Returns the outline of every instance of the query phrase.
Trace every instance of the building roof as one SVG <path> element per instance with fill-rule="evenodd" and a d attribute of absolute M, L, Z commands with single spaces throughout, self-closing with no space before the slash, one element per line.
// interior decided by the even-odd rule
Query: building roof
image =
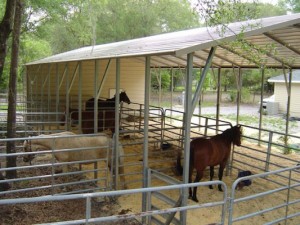
<path fill-rule="evenodd" d="M 273 77 L 272 77 L 268 79 L 268 82 L 273 83 L 284 83 L 285 81 L 284 74 L 280 75 L 277 76 Z M 292 72 L 292 83 L 300 83 L 300 70 L 295 70 L 293 71 Z M 287 83 L 289 79 L 289 71 L 286 72 L 287 78 Z"/>
<path fill-rule="evenodd" d="M 144 56 L 151 56 L 151 67 L 186 67 L 187 53 L 194 53 L 194 67 L 200 67 L 204 66 L 211 47 L 218 46 L 212 62 L 212 67 L 230 68 L 234 67 L 249 68 L 256 68 L 260 66 L 241 49 L 233 49 L 226 43 L 235 40 L 238 34 L 243 30 L 245 39 L 250 45 L 263 46 L 274 46 L 277 51 L 271 50 L 264 55 L 263 64 L 268 67 L 281 68 L 285 61 L 289 67 L 296 68 L 300 68 L 300 14 L 291 14 L 282 16 L 272 17 L 233 23 L 228 25 L 228 31 L 221 35 L 217 31 L 217 27 L 205 27 L 157 35 L 112 43 L 85 47 L 55 55 L 26 64 L 28 65 L 65 62 L 98 59 L 104 59 L 124 57 L 134 57 L 144 61 Z M 253 51 L 256 51 L 254 46 Z"/>

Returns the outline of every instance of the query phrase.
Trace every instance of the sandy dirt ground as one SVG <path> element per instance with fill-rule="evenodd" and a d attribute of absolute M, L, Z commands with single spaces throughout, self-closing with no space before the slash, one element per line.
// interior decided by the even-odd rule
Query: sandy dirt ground
<path fill-rule="evenodd" d="M 258 211 L 274 207 L 283 204 L 287 201 L 287 190 L 286 190 L 244 202 L 236 203 L 232 209 L 234 218 Z M 217 206 L 213 207 L 208 207 L 189 211 L 187 215 L 187 224 L 193 225 L 196 224 L 204 225 L 209 224 L 220 223 L 222 210 L 221 206 Z M 235 197 L 240 198 L 279 188 L 283 186 L 264 179 L 257 179 L 252 181 L 252 185 L 235 191 Z M 245 225 L 252 224 L 263 224 L 276 218 L 284 217 L 286 210 L 285 206 L 279 209 L 271 212 L 266 212 L 262 214 L 243 221 L 237 222 L 235 224 Z M 212 190 L 205 186 L 203 187 L 199 187 L 197 194 L 200 204 L 222 201 L 224 193 L 218 191 L 216 186 Z M 140 212 L 142 199 L 140 193 L 139 195 L 122 196 L 118 200 L 123 209 L 132 212 Z M 229 176 L 225 176 L 223 179 L 228 188 L 228 199 L 231 194 L 231 188 L 233 183 L 237 177 L 237 171 L 235 171 Z M 166 195 L 175 200 L 179 199 L 179 191 L 165 191 Z M 298 191 L 294 190 L 290 190 L 290 201 L 297 199 L 299 200 L 299 186 Z M 298 203 L 289 208 L 289 213 L 295 213 L 300 211 L 300 204 Z M 283 179 L 277 176 L 271 176 L 270 179 L 276 181 L 281 181 L 287 184 L 287 179 Z M 289 220 L 288 224 L 293 225 L 299 224 L 299 217 Z M 159 181 L 153 181 L 150 186 L 159 186 L 166 185 L 166 183 Z M 167 174 L 181 181 L 181 176 L 176 176 L 171 170 L 166 172 Z M 154 198 L 154 204 L 159 204 L 162 208 L 167 206 L 158 200 Z M 299 172 L 297 173 L 293 173 L 293 178 L 299 182 L 300 178 Z M 286 156 L 291 158 L 300 160 L 300 156 L 295 154 Z M 207 171 L 203 180 L 204 181 L 209 181 L 209 172 Z M 125 148 L 126 153 L 128 153 L 137 150 L 133 148 Z M 165 157 L 165 161 L 160 167 L 165 167 L 168 162 L 167 157 Z M 190 205 L 197 204 L 191 200 L 188 200 L 188 204 Z M 138 188 L 138 185 L 129 185 L 129 188 Z M 242 150 L 246 154 L 250 154 L 250 150 Z M 252 159 L 255 165 L 257 159 Z M 179 218 L 179 213 L 177 213 L 175 217 Z M 216 180 L 217 171 L 214 175 Z M 248 170 L 247 166 L 245 166 L 245 170 Z M 257 171 L 251 171 L 255 174 Z M 226 213 L 226 222 L 228 217 Z M 155 164 L 158 169 L 159 165 Z M 286 172 L 284 175 L 289 176 Z M 229 210 L 227 207 L 226 212 Z M 151 156 L 149 160 L 151 162 Z M 137 167 L 136 170 L 140 170 Z M 170 166 L 172 167 L 172 162 Z M 295 166 L 291 164 L 290 166 Z"/>
<path fill-rule="evenodd" d="M 22 205 L 7 207 L 0 207 L 0 212 L 1 216 L 0 221 L 1 225 L 33 224 L 48 221 L 61 221 L 75 219 L 84 218 L 85 207 L 83 201 L 69 202 L 67 201 L 62 204 L 48 204 Z M 251 200 L 234 203 L 234 207 L 229 209 L 227 204 L 226 212 L 232 209 L 234 218 L 275 207 L 299 199 L 299 186 L 297 190 L 293 189 L 280 191 L 271 194 L 265 197 L 261 197 Z M 124 139 L 120 141 L 124 144 L 125 158 L 125 166 L 126 180 L 129 189 L 142 188 L 142 165 L 143 161 L 142 146 L 137 144 L 125 145 L 132 142 L 132 140 Z M 140 213 L 142 208 L 142 194 L 134 194 L 119 197 L 117 201 L 100 203 L 93 203 L 92 216 L 98 216 L 119 215 L 127 213 Z M 157 146 L 149 145 L 149 166 L 151 169 L 160 170 L 164 168 L 163 172 L 168 175 L 179 180 L 183 179 L 174 173 L 174 164 L 176 156 L 173 150 L 163 151 L 157 148 Z M 201 225 L 216 224 L 220 223 L 222 210 L 221 206 L 212 206 L 188 211 L 187 216 L 187 224 L 192 225 L 197 224 Z M 235 191 L 235 198 L 243 198 L 247 196 L 257 194 L 282 187 L 282 185 L 270 181 L 282 182 L 287 184 L 288 180 L 278 176 L 270 176 L 269 180 L 263 179 L 258 179 L 252 180 L 252 185 Z M 264 224 L 275 219 L 283 217 L 288 209 L 289 214 L 295 213 L 300 211 L 300 203 L 298 202 L 288 208 L 284 207 L 279 208 L 270 212 L 266 211 L 260 215 L 254 216 L 249 219 L 240 221 L 235 223 L 240 225 L 257 224 Z M 214 202 L 223 201 L 225 193 L 217 191 L 217 187 L 211 190 L 206 186 L 198 187 L 198 194 L 199 204 L 208 204 Z M 223 179 L 228 188 L 227 198 L 231 198 L 231 188 L 233 183 L 237 177 L 237 170 L 233 170 L 232 174 L 228 176 L 224 176 Z M 262 157 L 258 154 L 250 158 L 244 159 L 239 155 L 235 156 L 237 160 L 247 160 L 247 163 L 261 167 L 263 163 L 258 158 Z M 121 221 L 118 223 L 114 222 L 105 224 L 124 224 L 133 225 L 140 224 L 141 218 Z M 172 199 L 176 201 L 180 195 L 178 190 L 172 191 L 164 191 L 163 193 Z M 162 209 L 167 208 L 167 205 L 156 198 L 152 198 L 152 203 Z M 293 163 L 289 163 L 280 159 L 274 158 L 274 163 L 281 164 L 285 167 L 294 166 Z M 14 197 L 29 197 L 50 194 L 42 191 L 38 194 L 32 193 L 28 195 L 22 194 L 18 194 Z M 292 184 L 299 183 L 300 177 L 299 172 L 292 174 Z M 251 150 L 235 148 L 235 151 L 248 155 L 254 154 Z M 163 186 L 167 183 L 157 180 L 153 180 L 150 186 Z M 289 220 L 287 224 L 291 225 L 295 225 L 299 224 L 299 216 Z M 300 161 L 300 154 L 283 155 L 288 158 Z M 245 170 L 250 169 L 246 164 L 240 163 L 239 167 Z M 203 181 L 208 181 L 210 174 L 206 171 Z M 259 146 L 247 143 L 250 146 L 259 150 Z M 188 205 L 195 205 L 196 203 L 188 199 Z M 260 172 L 252 168 L 253 175 Z M 225 225 L 228 219 L 228 213 L 226 213 Z M 179 212 L 174 216 L 179 219 Z M 289 199 L 287 199 L 287 191 L 289 191 Z M 274 169 L 271 164 L 270 170 Z M 278 225 L 283 223 L 277 222 Z M 290 175 L 286 173 L 282 175 Z M 163 222 L 167 219 L 162 219 Z M 215 180 L 217 175 L 216 171 Z"/>

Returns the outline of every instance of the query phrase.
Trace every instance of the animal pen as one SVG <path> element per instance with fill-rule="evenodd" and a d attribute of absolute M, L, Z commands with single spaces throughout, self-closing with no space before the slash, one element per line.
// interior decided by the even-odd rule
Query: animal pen
<path fill-rule="evenodd" d="M 8 183 L 10 188 L 4 188 L 0 193 L 0 223 L 8 224 L 217 224 L 299 224 L 300 212 L 300 158 L 298 154 L 284 155 L 281 150 L 292 147 L 278 142 L 278 137 L 282 136 L 299 143 L 299 136 L 241 124 L 243 131 L 242 146 L 232 148 L 230 159 L 226 169 L 226 175 L 222 181 L 207 181 L 208 174 L 205 170 L 205 179 L 198 183 L 188 183 L 189 143 L 192 138 L 202 136 L 207 137 L 221 133 L 232 126 L 229 122 L 221 120 L 217 112 L 216 119 L 193 113 L 203 80 L 209 68 L 257 68 L 257 64 L 247 57 L 232 50 L 223 42 L 219 45 L 210 39 L 199 40 L 205 33 L 209 39 L 212 34 L 221 41 L 232 41 L 236 35 L 227 34 L 221 38 L 215 33 L 208 33 L 207 28 L 161 35 L 113 44 L 95 46 L 93 53 L 89 47 L 53 56 L 27 65 L 26 98 L 19 102 L 20 106 L 17 117 L 17 138 L 5 138 L 7 131 L 1 130 L 0 149 L 1 175 L 16 169 L 18 177 L 7 180 L 0 180 L 0 187 Z M 98 137 L 102 135 L 97 132 L 89 134 L 81 134 L 81 111 L 85 111 L 84 104 L 92 95 L 96 100 L 105 92 L 104 98 L 111 98 L 110 92 L 116 93 L 115 116 L 115 132 L 112 136 L 114 145 L 93 146 L 84 144 L 79 147 L 69 148 L 68 143 L 86 137 Z M 284 45 L 276 58 L 266 55 L 265 67 L 281 68 L 283 62 L 279 60 L 279 56 L 283 58 L 292 55 L 295 60 L 286 66 L 290 69 L 300 67 L 299 38 L 294 41 L 280 35 L 283 31 L 293 33 L 295 37 L 300 33 L 295 26 L 300 24 L 300 14 L 291 15 L 260 20 L 262 27 L 244 31 L 248 42 L 269 43 L 270 39 L 279 44 L 291 42 L 291 45 Z M 150 72 L 153 67 L 186 67 L 186 90 L 184 112 L 149 105 L 150 85 Z M 55 154 L 82 152 L 86 154 L 96 149 L 104 153 L 102 158 L 65 161 L 55 161 Z M 193 97 L 191 91 L 192 67 L 203 68 L 199 83 Z M 75 107 L 79 111 L 77 124 L 70 120 L 71 116 L 66 116 L 65 124 L 61 127 L 61 119 L 66 109 Z M 178 176 L 174 171 L 177 153 L 183 150 L 184 176 Z M 187 188 L 198 186 L 198 203 L 188 200 Z M 118 95 L 121 89 L 126 91 L 131 100 L 131 104 L 119 104 Z M 33 147 L 33 143 L 46 139 L 50 140 L 50 146 Z M 7 158 L 16 158 L 16 167 L 5 167 Z M 16 152 L 6 153 L 7 143 L 15 143 Z M 240 189 L 237 185 L 246 180 L 251 181 L 253 185 Z M 250 176 L 238 177 L 239 171 L 252 171 Z M 1 120 L 1 127 L 5 127 L 7 114 L 3 113 Z M 237 32 L 241 24 L 235 23 L 228 26 Z M 25 157 L 34 158 L 30 163 L 22 161 Z M 56 148 L 62 138 L 65 147 Z M 134 87 L 134 83 L 143 84 L 144 88 Z M 216 185 L 222 185 L 223 193 L 217 190 Z M 209 185 L 214 185 L 213 191 L 208 189 Z M 94 122 L 94 130 L 97 131 L 97 122 Z M 136 81 L 124 79 L 132 79 L 135 75 Z M 119 151 L 122 145 L 123 154 Z"/>

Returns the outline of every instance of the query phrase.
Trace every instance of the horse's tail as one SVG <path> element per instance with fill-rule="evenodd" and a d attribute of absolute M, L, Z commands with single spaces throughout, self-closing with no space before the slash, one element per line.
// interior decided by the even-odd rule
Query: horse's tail
<path fill-rule="evenodd" d="M 181 152 L 179 151 L 177 156 L 176 169 L 176 170 L 179 175 L 183 175 L 183 168 L 181 164 Z"/>

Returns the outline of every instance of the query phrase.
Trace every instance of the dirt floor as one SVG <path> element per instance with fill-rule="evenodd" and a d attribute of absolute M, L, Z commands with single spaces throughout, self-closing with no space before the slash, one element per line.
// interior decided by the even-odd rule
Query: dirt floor
<path fill-rule="evenodd" d="M 245 202 L 237 203 L 236 204 L 233 209 L 233 213 L 234 217 L 239 217 L 245 214 L 252 213 L 268 208 L 275 207 L 276 205 L 283 204 L 287 201 L 286 197 L 287 191 L 282 191 L 270 195 Z M 203 225 L 219 223 L 221 220 L 221 206 L 217 206 L 213 207 L 209 207 L 188 211 L 187 224 L 191 225 L 198 224 Z M 282 186 L 264 179 L 257 179 L 253 181 L 251 186 L 245 187 L 240 190 L 236 190 L 235 195 L 236 198 L 241 198 L 248 195 L 257 194 L 269 190 L 273 190 Z M 276 218 L 282 218 L 285 214 L 285 207 L 273 211 L 269 213 L 267 212 L 247 220 L 235 223 L 240 225 L 257 224 L 263 224 Z M 199 187 L 197 195 L 199 200 L 199 204 L 215 202 L 223 200 L 223 192 L 219 192 L 215 186 L 212 190 L 208 188 L 208 185 L 203 187 Z M 132 196 L 124 196 L 118 199 L 120 205 L 124 207 L 124 209 L 134 212 L 140 212 L 141 208 L 141 195 L 136 195 Z M 223 180 L 228 188 L 228 197 L 231 193 L 231 187 L 237 176 L 237 171 L 233 171 L 232 175 L 223 177 Z M 169 191 L 164 193 L 176 201 L 179 197 L 179 191 Z M 299 200 L 299 186 L 297 191 L 294 190 L 290 192 L 290 201 L 297 199 Z M 289 208 L 289 213 L 295 213 L 300 211 L 300 204 L 298 203 Z M 288 224 L 293 225 L 299 224 L 299 218 L 300 217 L 288 220 Z M 167 174 L 181 181 L 181 176 L 177 176 L 171 171 L 166 171 Z M 292 154 L 285 157 L 293 159 L 298 159 L 300 162 L 300 155 Z M 288 181 L 277 176 L 271 176 L 270 179 L 277 180 L 282 180 L 286 185 Z M 151 186 L 161 186 L 166 184 L 160 181 L 152 182 Z M 154 200 L 154 204 L 159 204 L 162 208 L 167 207 L 166 205 L 157 200 Z M 255 158 L 251 160 L 247 159 L 249 164 L 257 164 L 257 159 Z M 209 171 L 207 171 L 203 180 L 204 181 L 209 181 Z M 296 173 L 293 178 L 299 182 L 300 174 Z M 243 154 L 251 154 L 251 151 L 243 149 Z M 189 199 L 187 204 L 192 205 L 196 203 Z M 126 152 L 130 152 L 131 150 L 126 147 Z M 162 166 L 166 166 L 166 162 L 160 165 Z M 217 179 L 217 171 L 215 174 L 215 179 Z M 250 169 L 245 166 L 244 165 L 245 170 Z M 179 218 L 178 212 L 175 217 Z M 296 166 L 291 163 L 289 166 Z M 136 188 L 135 186 L 131 186 L 131 188 Z M 284 175 L 289 176 L 286 172 Z M 227 220 L 228 218 L 226 213 L 226 215 Z"/>
<path fill-rule="evenodd" d="M 71 200 L 57 202 L 9 205 L 0 206 L 0 225 L 21 225 L 34 224 L 46 222 L 65 221 L 85 218 L 85 204 L 84 200 Z M 115 200 L 110 199 L 106 202 L 99 203 L 93 200 L 91 217 L 100 217 L 112 215 L 120 215 L 128 213 L 137 213 L 141 212 L 142 202 L 142 198 L 141 194 L 133 194 L 119 197 Z M 286 199 L 286 191 L 281 191 L 271 195 L 244 202 L 237 203 L 232 210 L 234 217 L 238 217 L 247 214 L 284 204 L 287 200 L 292 201 L 299 198 L 299 192 L 292 189 L 290 192 L 290 199 Z M 132 165 L 125 168 L 125 173 L 132 173 L 125 178 L 129 188 L 141 188 L 142 157 L 140 145 L 126 145 L 124 149 L 127 156 L 125 159 L 125 164 Z M 189 211 L 187 215 L 187 224 L 191 225 L 198 224 L 203 225 L 219 223 L 221 220 L 221 206 L 213 206 Z M 153 153 L 161 153 L 163 154 L 150 154 L 149 161 L 150 168 L 156 169 L 167 168 L 164 172 L 169 175 L 181 181 L 181 177 L 174 174 L 174 153 L 167 151 L 163 153 L 150 145 L 150 151 Z M 235 191 L 235 198 L 241 198 L 251 194 L 255 194 L 281 187 L 280 185 L 264 179 L 258 179 L 253 181 L 251 186 Z M 247 220 L 235 223 L 240 225 L 257 224 L 262 224 L 285 215 L 285 206 L 283 208 L 264 213 Z M 209 203 L 223 200 L 223 192 L 219 192 L 215 186 L 212 190 L 207 187 L 198 187 L 198 194 L 199 204 Z M 38 191 L 17 193 L 4 195 L 0 198 L 12 198 L 31 197 L 52 194 L 47 190 L 40 190 Z M 228 195 L 229 197 L 231 187 L 237 176 L 237 171 L 234 170 L 230 176 L 226 176 L 222 179 L 228 187 Z M 136 225 L 141 224 L 141 218 L 134 219 L 126 219 L 122 221 L 102 223 L 101 224 L 120 224 Z M 179 197 L 178 191 L 166 191 L 164 193 L 176 201 Z M 300 210 L 300 204 L 298 203 L 288 208 L 289 214 L 299 212 Z M 288 220 L 288 225 L 299 225 L 299 217 Z M 292 159 L 300 161 L 300 155 L 293 154 L 284 156 Z M 155 180 L 151 184 L 151 186 L 159 186 L 166 185 L 166 183 Z M 168 206 L 154 198 L 153 203 L 163 208 Z M 30 186 L 41 185 L 42 179 L 38 180 L 30 181 Z M 37 170 L 30 170 L 35 175 L 48 173 L 47 171 Z M 249 163 L 258 164 L 257 157 L 252 159 L 247 159 Z M 299 173 L 292 177 L 299 183 L 300 177 Z M 270 180 L 284 180 L 283 178 L 272 176 Z M 208 170 L 203 181 L 208 181 L 209 174 Z M 251 154 L 251 151 L 243 149 L 243 154 Z M 197 204 L 189 199 L 187 204 L 192 205 Z M 74 176 L 71 178 L 75 181 L 81 178 Z M 123 144 L 130 142 L 130 140 L 122 140 Z M 75 189 L 86 188 L 82 186 L 76 186 Z M 21 186 L 14 186 L 13 189 L 17 189 Z M 244 164 L 245 170 L 249 169 Z M 22 173 L 19 173 L 19 177 L 22 177 Z M 25 185 L 25 181 L 19 185 Z M 256 145 L 251 147 L 260 148 Z M 175 216 L 179 218 L 178 212 Z M 251 171 L 255 174 L 257 171 Z M 237 147 L 236 151 L 240 151 Z M 292 164 L 285 166 L 293 166 Z"/>

